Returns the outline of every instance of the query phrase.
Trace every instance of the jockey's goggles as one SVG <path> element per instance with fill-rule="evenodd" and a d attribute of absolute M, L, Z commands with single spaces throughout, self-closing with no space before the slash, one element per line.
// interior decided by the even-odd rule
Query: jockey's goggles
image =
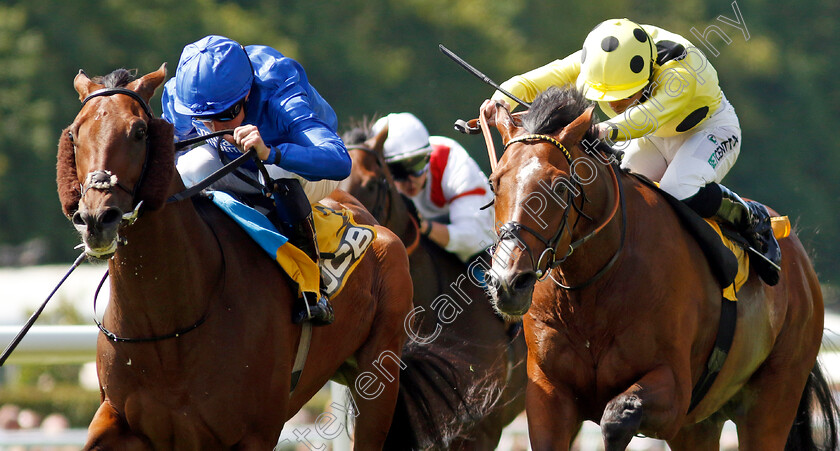
<path fill-rule="evenodd" d="M 236 118 L 240 113 L 244 106 L 246 99 L 244 98 L 227 109 L 217 114 L 210 116 L 203 116 L 198 118 L 199 120 L 204 121 L 214 121 L 225 122 L 230 121 Z"/>
<path fill-rule="evenodd" d="M 388 163 L 388 167 L 394 179 L 400 181 L 407 180 L 409 176 L 418 177 L 422 176 L 427 171 L 429 159 L 429 154 L 424 155 L 419 155 L 406 159 Z"/>

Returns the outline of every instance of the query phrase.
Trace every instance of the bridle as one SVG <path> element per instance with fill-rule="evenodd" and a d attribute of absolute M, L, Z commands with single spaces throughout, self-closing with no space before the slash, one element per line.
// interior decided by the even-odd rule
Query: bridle
<path fill-rule="evenodd" d="M 373 207 L 369 209 L 370 213 L 383 225 L 389 224 L 393 210 L 393 199 L 391 193 L 391 187 L 386 176 L 382 175 L 377 178 L 377 187 L 376 198 Z M 373 149 L 363 145 L 347 146 L 348 152 L 354 150 L 361 151 L 373 156 L 379 168 L 386 171 L 384 163 L 380 154 Z M 414 237 L 411 244 L 406 245 L 407 255 L 411 255 L 419 245 L 420 241 L 420 230 L 419 225 L 413 215 L 409 215 L 410 224 L 413 224 L 415 231 Z M 382 217 L 383 212 L 387 213 Z"/>
<path fill-rule="evenodd" d="M 101 190 L 108 192 L 114 187 L 120 188 L 132 196 L 132 211 L 123 215 L 122 219 L 130 224 L 134 222 L 140 216 L 142 209 L 142 200 L 138 202 L 136 196 L 146 176 L 150 152 L 150 141 L 147 133 L 145 138 L 146 148 L 143 165 L 139 179 L 132 188 L 128 188 L 118 180 L 117 176 L 106 170 L 91 171 L 86 175 L 85 183 L 80 185 L 81 198 L 83 198 L 86 192 L 91 189 Z M 102 88 L 87 95 L 81 103 L 81 110 L 92 98 L 116 95 L 127 95 L 138 102 L 149 120 L 154 119 L 154 115 L 148 103 L 137 92 L 125 88 L 118 87 L 114 88 Z M 75 142 L 70 131 L 70 138 L 75 150 Z"/>
<path fill-rule="evenodd" d="M 147 134 L 146 139 L 146 153 L 140 176 L 134 187 L 130 189 L 118 181 L 116 176 L 105 170 L 92 171 L 87 175 L 85 183 L 81 187 L 81 197 L 88 190 L 93 189 L 109 191 L 115 186 L 129 193 L 132 197 L 133 211 L 123 215 L 122 219 L 130 225 L 134 223 L 141 214 L 143 201 L 136 202 L 136 195 L 145 177 L 147 171 L 151 145 Z M 209 304 L 205 311 L 198 320 L 191 325 L 167 334 L 147 337 L 121 337 L 109 330 L 94 316 L 94 321 L 102 333 L 111 341 L 126 343 L 135 343 L 154 342 L 179 337 L 196 329 L 204 323 L 209 313 Z M 255 149 L 251 149 L 241 156 L 196 185 L 170 197 L 167 202 L 176 202 L 191 197 L 256 155 Z M 155 118 L 148 103 L 137 92 L 124 88 L 103 88 L 88 95 L 82 102 L 81 108 L 90 100 L 95 97 L 116 95 L 126 95 L 137 101 L 150 120 Z M 181 148 L 224 134 L 231 133 L 233 130 L 224 130 L 181 142 L 175 144 L 176 148 Z M 94 312 L 96 309 L 96 300 L 103 285 L 110 273 L 106 270 L 94 296 Z M 217 233 L 210 227 L 220 248 L 221 244 Z M 224 272 L 224 258 L 222 262 Z M 225 278 L 221 277 L 223 284 Z"/>
<path fill-rule="evenodd" d="M 390 218 L 391 213 L 390 196 L 388 195 L 389 189 L 388 179 L 383 175 L 378 177 L 376 182 L 377 186 L 376 198 L 373 206 L 369 211 L 381 224 L 386 224 Z M 375 150 L 363 145 L 353 145 L 347 147 L 348 152 L 354 150 L 358 150 L 373 156 L 379 168 L 384 170 L 384 165 L 379 154 Z M 387 207 L 387 217 L 382 217 L 382 213 L 384 212 Z M 381 216 L 383 220 L 378 220 Z"/>
<path fill-rule="evenodd" d="M 574 203 L 574 194 L 572 190 L 568 190 L 566 201 L 567 206 L 564 210 L 559 226 L 551 238 L 545 238 L 539 232 L 532 228 L 515 221 L 509 221 L 500 227 L 499 236 L 499 242 L 510 236 L 521 243 L 530 260 L 538 279 L 543 280 L 550 275 L 553 269 L 561 265 L 575 250 L 594 237 L 610 223 L 615 216 L 620 205 L 622 222 L 620 243 L 610 260 L 594 275 L 581 284 L 571 286 L 562 284 L 554 279 L 562 288 L 569 290 L 581 289 L 592 284 L 603 276 L 613 265 L 617 260 L 623 248 L 626 234 L 626 208 L 622 185 L 615 164 L 609 164 L 613 185 L 613 190 L 616 194 L 616 200 L 608 217 L 592 231 L 583 237 L 571 243 L 564 254 L 558 258 L 558 245 L 565 232 L 571 234 L 575 226 L 569 227 L 568 218 L 571 208 L 575 208 L 583 217 L 583 205 L 586 200 L 584 190 L 577 177 L 572 177 L 572 182 L 577 190 L 584 195 L 580 206 Z M 548 142 L 561 151 L 571 168 L 573 164 L 572 154 L 556 139 L 550 136 L 541 134 L 529 134 L 516 137 L 507 142 L 504 146 L 505 150 L 514 143 L 525 143 Z M 533 251 L 521 238 L 521 230 L 526 231 L 546 246 L 535 260 Z M 545 269 L 541 268 L 545 263 Z"/>

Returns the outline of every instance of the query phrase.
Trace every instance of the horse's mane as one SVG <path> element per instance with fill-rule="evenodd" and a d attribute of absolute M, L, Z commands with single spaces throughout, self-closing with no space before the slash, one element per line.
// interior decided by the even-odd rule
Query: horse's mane
<path fill-rule="evenodd" d="M 522 125 L 529 133 L 540 134 L 551 134 L 557 132 L 583 114 L 593 103 L 585 98 L 572 84 L 561 87 L 552 86 L 538 95 L 533 102 L 528 112 L 523 116 Z M 584 138 L 590 142 L 598 142 L 596 148 L 611 154 L 615 151 L 604 140 L 598 140 L 594 125 L 597 121 L 597 116 L 593 115 L 594 120 Z"/>
<path fill-rule="evenodd" d="M 374 136 L 372 129 L 374 123 L 378 120 L 378 116 L 375 115 L 369 118 L 366 116 L 360 119 L 354 118 L 349 119 L 350 127 L 340 136 L 346 145 L 358 145 L 363 143 Z"/>

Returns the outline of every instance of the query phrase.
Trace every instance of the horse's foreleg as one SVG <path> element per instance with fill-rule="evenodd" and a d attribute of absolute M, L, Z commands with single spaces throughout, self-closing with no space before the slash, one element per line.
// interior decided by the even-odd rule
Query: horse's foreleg
<path fill-rule="evenodd" d="M 659 438 L 667 439 L 676 434 L 679 428 L 678 420 L 681 411 L 684 416 L 689 400 L 684 400 L 680 394 L 673 371 L 670 367 L 661 366 L 646 374 L 627 390 L 614 398 L 606 405 L 600 422 L 606 451 L 625 450 L 634 435 L 642 429 L 649 431 L 656 431 Z"/>
<path fill-rule="evenodd" d="M 118 449 L 128 451 L 142 451 L 151 449 L 147 443 L 128 430 L 123 418 L 121 418 L 111 404 L 105 399 L 98 409 L 88 429 L 88 438 L 83 450 L 98 451 L 111 450 Z"/>
<path fill-rule="evenodd" d="M 725 419 L 722 415 L 717 414 L 701 422 L 686 426 L 681 429 L 678 434 L 667 442 L 672 451 L 718 451 L 720 448 L 720 439 L 721 433 Z"/>
<path fill-rule="evenodd" d="M 526 411 L 531 448 L 535 451 L 562 449 L 569 449 L 572 441 L 582 423 L 575 401 L 573 393 L 560 386 L 555 386 L 547 379 L 538 365 L 529 361 L 528 366 L 529 381 L 526 388 Z"/>

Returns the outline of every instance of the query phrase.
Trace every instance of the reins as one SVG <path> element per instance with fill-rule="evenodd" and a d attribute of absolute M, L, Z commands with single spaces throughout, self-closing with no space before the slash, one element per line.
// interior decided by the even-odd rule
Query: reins
<path fill-rule="evenodd" d="M 573 194 L 570 189 L 567 198 L 567 207 L 564 211 L 561 222 L 553 236 L 549 239 L 544 238 L 538 231 L 515 221 L 510 221 L 501 227 L 499 235 L 500 240 L 507 235 L 511 235 L 520 241 L 518 230 L 526 230 L 546 246 L 536 261 L 532 252 L 528 248 L 528 254 L 538 279 L 542 280 L 549 276 L 563 288 L 569 290 L 577 290 L 588 286 L 601 278 L 614 264 L 623 249 L 626 235 L 626 206 L 623 191 L 623 187 L 614 164 L 609 165 L 613 186 L 613 191 L 616 195 L 616 200 L 605 220 L 585 236 L 571 243 L 567 251 L 561 258 L 557 258 L 557 247 L 564 231 L 568 229 L 568 216 L 571 208 L 578 208 L 574 203 Z M 594 275 L 584 282 L 578 285 L 566 285 L 557 281 L 550 275 L 552 270 L 558 267 L 578 248 L 598 234 L 610 223 L 617 213 L 620 205 L 622 221 L 620 243 L 610 260 Z M 573 160 L 571 153 L 557 140 L 551 136 L 540 134 L 527 134 L 512 139 L 505 144 L 505 150 L 512 144 L 519 143 L 548 142 L 560 150 L 571 167 Z M 581 185 L 575 179 L 574 184 L 583 192 Z M 541 269 L 544 259 L 546 266 L 545 270 Z"/>

